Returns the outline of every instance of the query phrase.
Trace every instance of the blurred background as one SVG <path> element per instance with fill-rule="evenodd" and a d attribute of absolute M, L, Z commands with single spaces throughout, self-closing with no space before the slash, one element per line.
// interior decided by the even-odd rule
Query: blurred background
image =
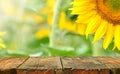
<path fill-rule="evenodd" d="M 62 3 L 60 10 L 59 22 L 58 26 L 59 25 L 58 35 L 56 39 L 55 38 L 56 44 L 56 46 L 54 47 L 49 47 L 50 40 L 49 38 L 51 31 L 53 18 L 55 3 L 56 0 L 0 0 L 0 57 L 17 56 L 114 56 L 119 55 L 119 51 L 112 51 L 113 43 L 111 44 L 107 50 L 104 50 L 102 47 L 102 39 L 97 42 L 98 43 L 93 44 L 92 42 L 93 36 L 91 35 L 87 40 L 83 33 L 81 29 L 83 29 L 86 27 L 83 25 L 76 25 L 74 22 L 75 18 L 76 20 L 77 15 L 71 15 L 70 12 L 71 12 L 69 9 L 71 6 L 70 2 L 73 0 L 63 0 Z"/>

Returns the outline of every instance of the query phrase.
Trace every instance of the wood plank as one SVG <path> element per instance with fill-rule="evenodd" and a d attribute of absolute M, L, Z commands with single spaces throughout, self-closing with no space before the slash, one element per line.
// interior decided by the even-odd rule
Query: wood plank
<path fill-rule="evenodd" d="M 118 65 L 118 68 L 120 68 L 120 57 L 113 56 L 110 58 L 114 60 L 111 60 L 115 63 L 114 64 Z"/>
<path fill-rule="evenodd" d="M 27 58 L 28 57 L 11 57 L 9 58 L 5 58 L 1 60 L 0 61 L 0 74 L 16 74 L 16 70 L 15 69 L 24 62 Z"/>
<path fill-rule="evenodd" d="M 109 68 L 107 69 L 114 69 L 117 68 L 115 69 L 120 68 L 120 60 L 112 58 L 113 57 L 97 57 L 97 59 L 101 61 L 103 63 Z"/>
<path fill-rule="evenodd" d="M 75 68 L 74 67 L 77 69 L 82 69 L 91 70 L 98 69 L 98 70 L 102 68 L 103 67 L 105 67 L 105 65 L 100 62 L 99 61 L 94 58 L 96 57 L 67 57 L 69 58 L 65 57 L 66 58 L 62 58 L 64 59 L 62 60 L 66 67 Z M 71 63 L 70 65 L 68 64 Z M 68 60 L 69 60 L 69 61 L 68 62 Z M 73 63 L 74 63 L 74 64 L 73 65 Z M 70 67 L 70 66 L 71 66 L 72 67 Z"/>
<path fill-rule="evenodd" d="M 37 68 L 39 64 L 39 58 L 38 57 L 35 57 L 35 58 L 31 57 L 25 62 L 22 65 L 17 68 L 17 74 L 32 74 L 33 72 L 36 73 L 37 70 Z M 34 71 L 32 72 L 32 71 Z"/>
<path fill-rule="evenodd" d="M 54 74 L 54 73 L 58 74 L 62 74 L 62 68 L 61 64 L 60 59 L 59 57 L 32 57 L 30 58 L 20 66 L 19 67 L 18 69 L 17 67 L 17 73 L 20 74 L 26 74 L 26 72 L 29 74 Z"/>
<path fill-rule="evenodd" d="M 82 73 L 87 74 L 87 73 L 92 74 L 99 74 L 97 73 L 103 70 L 101 69 L 106 69 L 107 68 L 103 63 L 99 61 L 94 57 L 62 57 L 62 60 L 63 70 L 65 74 L 70 74 L 72 71 L 73 74 L 77 73 L 76 74 Z"/>
<path fill-rule="evenodd" d="M 31 58 L 25 57 L 20 57 L 8 58 L 4 58 L 0 59 L 0 74 L 120 74 L 120 57 L 113 56 L 111 57 L 29 57 Z"/>
<path fill-rule="evenodd" d="M 9 58 L 5 58 L 1 60 L 0 61 L 0 70 L 4 70 L 3 71 L 5 70 L 14 69 L 24 62 L 27 58 L 28 57 L 11 57 Z"/>
<path fill-rule="evenodd" d="M 106 56 L 108 57 L 97 57 L 100 61 L 106 65 L 110 71 L 111 74 L 120 74 L 120 70 L 119 72 L 120 68 L 120 59 L 117 57 L 110 57 Z"/>

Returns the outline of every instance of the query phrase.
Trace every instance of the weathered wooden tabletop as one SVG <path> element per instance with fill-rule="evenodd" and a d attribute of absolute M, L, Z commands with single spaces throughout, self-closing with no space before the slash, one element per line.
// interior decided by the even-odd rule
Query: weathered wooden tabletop
<path fill-rule="evenodd" d="M 0 59 L 0 74 L 120 74 L 120 57 L 13 57 L 9 58 L 6 58 Z"/>

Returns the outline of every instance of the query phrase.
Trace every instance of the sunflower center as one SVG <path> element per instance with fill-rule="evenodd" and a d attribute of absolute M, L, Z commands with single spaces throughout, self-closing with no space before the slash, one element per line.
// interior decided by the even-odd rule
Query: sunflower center
<path fill-rule="evenodd" d="M 114 12 L 115 11 L 116 12 L 120 11 L 120 0 L 104 0 L 104 3 L 106 7 L 110 10 Z"/>
<path fill-rule="evenodd" d="M 99 10 L 101 15 L 105 17 L 104 18 L 108 20 L 113 23 L 120 23 L 120 0 L 97 0 L 97 4 L 98 10 Z"/>

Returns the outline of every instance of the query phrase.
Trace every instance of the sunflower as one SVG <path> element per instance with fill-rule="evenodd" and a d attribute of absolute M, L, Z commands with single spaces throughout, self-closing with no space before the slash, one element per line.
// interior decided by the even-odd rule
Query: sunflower
<path fill-rule="evenodd" d="M 72 32 L 75 32 L 76 25 L 72 23 L 72 20 L 71 19 L 67 19 L 67 15 L 65 11 L 62 10 L 60 13 L 59 22 L 59 28 L 60 30 L 64 30 Z M 47 19 L 48 25 L 52 26 L 53 20 L 53 16 L 54 10 L 55 0 L 47 0 L 46 5 L 46 7 L 42 10 L 40 11 L 44 13 L 42 14 L 46 14 L 47 15 Z M 48 12 L 48 10 L 49 10 L 49 11 Z"/>
<path fill-rule="evenodd" d="M 93 42 L 95 42 L 99 40 L 104 36 L 103 44 L 103 48 L 105 49 L 109 46 L 113 39 L 114 41 L 114 48 L 118 48 L 120 51 L 120 0 L 75 0 L 72 2 L 73 6 L 71 9 L 72 11 L 71 13 L 75 15 L 78 15 L 76 22 L 78 25 L 81 24 L 85 24 L 86 28 L 85 26 L 84 34 L 85 34 L 87 38 L 89 35 L 90 34 L 94 34 L 94 37 Z"/>

